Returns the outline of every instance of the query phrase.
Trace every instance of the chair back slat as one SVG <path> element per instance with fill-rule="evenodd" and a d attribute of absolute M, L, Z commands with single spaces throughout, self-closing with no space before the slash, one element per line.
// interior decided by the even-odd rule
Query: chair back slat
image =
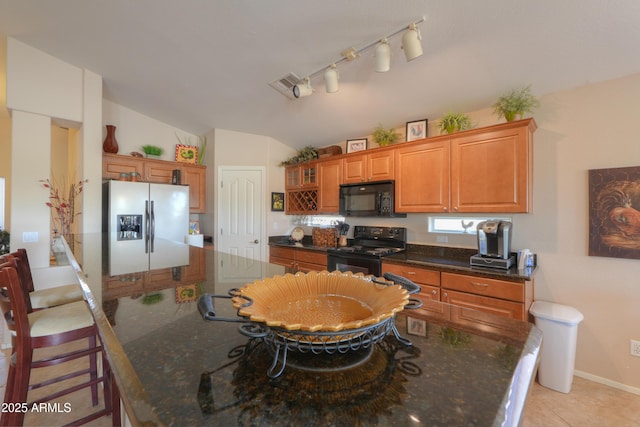
<path fill-rule="evenodd" d="M 8 294 L 10 316 L 13 320 L 13 326 L 18 340 L 30 340 L 30 323 L 29 325 L 27 306 L 23 290 L 19 275 L 14 263 L 10 262 L 0 263 L 0 289 L 5 290 Z M 2 303 L 3 314 L 7 319 L 6 305 Z"/>
<path fill-rule="evenodd" d="M 11 254 L 21 260 L 21 264 L 19 273 L 21 274 L 21 279 L 28 292 L 34 292 L 34 284 L 30 266 L 28 258 L 26 249 L 20 248 Z"/>
<path fill-rule="evenodd" d="M 12 264 L 16 269 L 19 276 L 22 289 L 27 306 L 27 312 L 30 313 L 33 311 L 30 295 L 29 284 L 30 280 L 32 284 L 32 278 L 29 267 L 25 272 L 23 258 L 19 254 L 19 252 L 13 252 L 15 253 L 7 254 L 0 256 L 0 263 L 4 262 L 8 262 Z"/>

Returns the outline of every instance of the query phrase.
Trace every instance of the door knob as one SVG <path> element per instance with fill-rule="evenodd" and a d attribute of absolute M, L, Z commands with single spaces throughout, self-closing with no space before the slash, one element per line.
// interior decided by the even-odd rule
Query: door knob
<path fill-rule="evenodd" d="M 260 240 L 256 239 L 253 241 L 248 243 L 252 243 L 257 244 L 260 242 L 258 241 Z"/>

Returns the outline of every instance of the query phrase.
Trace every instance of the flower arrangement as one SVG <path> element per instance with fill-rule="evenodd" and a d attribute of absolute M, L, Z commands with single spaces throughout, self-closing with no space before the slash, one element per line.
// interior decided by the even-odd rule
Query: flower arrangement
<path fill-rule="evenodd" d="M 377 127 L 376 127 L 372 135 L 374 140 L 379 146 L 383 147 L 396 142 L 399 138 L 399 134 L 395 132 L 394 128 L 386 129 L 381 124 Z"/>
<path fill-rule="evenodd" d="M 53 229 L 54 227 L 54 234 L 60 233 L 64 236 L 69 236 L 71 233 L 71 226 L 76 216 L 82 213 L 76 211 L 75 206 L 76 197 L 82 192 L 84 184 L 89 180 L 81 180 L 67 185 L 66 180 L 61 184 L 52 178 L 48 179 L 40 180 L 43 187 L 49 190 L 49 201 L 45 203 L 51 210 Z"/>

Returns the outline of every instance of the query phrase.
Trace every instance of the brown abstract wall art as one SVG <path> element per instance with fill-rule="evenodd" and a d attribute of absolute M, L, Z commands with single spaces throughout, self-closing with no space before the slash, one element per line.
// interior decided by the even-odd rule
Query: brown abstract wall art
<path fill-rule="evenodd" d="M 640 259 L 640 167 L 626 167 L 603 169 L 589 170 L 589 219 L 590 223 L 589 256 L 597 256 Z"/>

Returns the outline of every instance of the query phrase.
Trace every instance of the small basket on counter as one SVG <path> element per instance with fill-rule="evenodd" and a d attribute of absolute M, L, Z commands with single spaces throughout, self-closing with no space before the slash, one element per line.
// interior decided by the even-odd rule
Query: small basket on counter
<path fill-rule="evenodd" d="M 312 231 L 313 246 L 321 247 L 334 248 L 337 246 L 337 237 L 338 233 L 336 228 L 328 228 L 314 227 Z"/>

